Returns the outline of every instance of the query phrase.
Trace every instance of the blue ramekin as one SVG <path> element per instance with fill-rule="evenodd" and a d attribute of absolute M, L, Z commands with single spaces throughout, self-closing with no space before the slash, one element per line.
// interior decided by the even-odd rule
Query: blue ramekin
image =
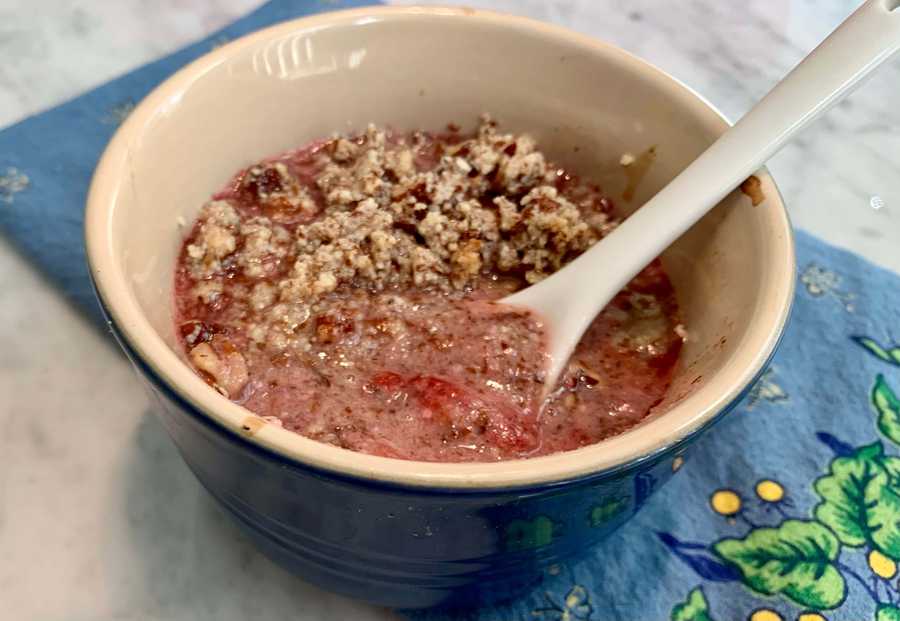
<path fill-rule="evenodd" d="M 271 27 L 218 49 L 174 75 L 140 103 L 114 137 L 96 170 L 86 213 L 86 244 L 93 282 L 111 329 L 156 400 L 160 419 L 193 473 L 265 554 L 311 582 L 338 593 L 393 607 L 469 606 L 508 597 L 538 580 L 544 568 L 585 552 L 628 520 L 683 463 L 693 441 L 741 400 L 773 354 L 787 321 L 794 287 L 793 241 L 782 201 L 768 173 L 758 172 L 767 200 L 756 208 L 737 194 L 729 198 L 663 256 L 682 298 L 690 337 L 670 395 L 647 422 L 616 438 L 566 454 L 492 464 L 433 464 L 361 455 L 306 439 L 266 423 L 207 387 L 188 367 L 177 347 L 171 316 L 173 270 L 181 233 L 175 222 L 190 220 L 210 193 L 244 164 L 349 124 L 395 123 L 394 114 L 421 128 L 487 109 L 519 129 L 532 128 L 551 150 L 581 145 L 582 167 L 600 168 L 602 146 L 638 151 L 652 134 L 660 156 L 638 191 L 638 202 L 654 192 L 728 126 L 707 103 L 673 79 L 616 48 L 546 24 L 469 9 L 373 8 L 320 15 Z M 272 97 L 288 98 L 298 108 L 273 115 Z M 529 105 L 502 95 L 528 85 Z M 603 76 L 602 85 L 582 78 L 591 71 Z M 377 98 L 346 96 L 378 92 Z"/>

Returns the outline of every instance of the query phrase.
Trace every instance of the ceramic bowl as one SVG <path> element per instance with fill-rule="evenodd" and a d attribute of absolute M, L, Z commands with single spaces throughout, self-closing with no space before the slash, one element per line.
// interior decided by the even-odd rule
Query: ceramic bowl
<path fill-rule="evenodd" d="M 693 439 L 740 400 L 773 353 L 790 312 L 795 270 L 791 229 L 777 189 L 765 170 L 757 172 L 765 200 L 756 207 L 737 191 L 673 245 L 662 257 L 677 289 L 689 334 L 670 394 L 640 426 L 607 441 L 570 452 L 526 460 L 478 464 L 419 463 L 359 454 L 313 441 L 266 423 L 212 390 L 188 367 L 177 343 L 173 321 L 173 270 L 186 222 L 192 221 L 207 198 L 243 166 L 333 132 L 363 128 L 369 121 L 402 129 L 438 129 L 453 121 L 472 128 L 481 112 L 490 112 L 506 130 L 531 132 L 551 158 L 602 184 L 626 211 L 652 195 L 726 129 L 728 123 L 704 100 L 668 75 L 615 47 L 541 22 L 467 9 L 373 8 L 320 15 L 276 25 L 216 49 L 168 79 L 137 106 L 112 140 L 98 165 L 87 202 L 86 239 L 92 279 L 115 334 L 158 400 L 161 420 L 195 475 L 267 555 L 312 582 L 337 592 L 391 606 L 412 607 L 472 603 L 511 594 L 549 565 L 588 549 L 630 518 L 683 461 Z M 618 161 L 623 153 L 641 154 L 654 147 L 656 158 L 639 183 L 630 183 Z M 632 201 L 620 198 L 630 188 Z"/>

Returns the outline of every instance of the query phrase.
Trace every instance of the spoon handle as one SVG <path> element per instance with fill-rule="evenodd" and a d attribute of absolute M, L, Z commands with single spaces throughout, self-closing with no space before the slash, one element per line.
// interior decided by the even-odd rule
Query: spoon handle
<path fill-rule="evenodd" d="M 768 159 L 798 131 L 844 96 L 866 76 L 900 49 L 900 0 L 867 0 L 749 112 L 665 187 L 602 241 L 552 276 L 505 299 L 508 303 L 533 309 L 543 316 L 550 333 L 550 378 L 555 380 L 581 335 L 599 311 L 645 266 Z"/>

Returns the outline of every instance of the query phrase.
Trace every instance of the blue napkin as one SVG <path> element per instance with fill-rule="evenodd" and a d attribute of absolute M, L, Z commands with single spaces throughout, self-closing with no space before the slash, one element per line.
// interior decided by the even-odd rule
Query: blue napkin
<path fill-rule="evenodd" d="M 549 568 L 541 585 L 516 601 L 497 607 L 460 613 L 432 612 L 407 613 L 415 621 L 511 621 L 515 620 L 574 621 L 797 621 L 900 621 L 900 396 L 900 278 L 805 234 L 798 233 L 799 283 L 794 315 L 775 361 L 741 406 L 699 440 L 673 480 L 655 495 L 635 518 L 581 562 Z M 273 0 L 251 15 L 203 41 L 131 73 L 59 107 L 0 132 L 0 230 L 51 277 L 68 297 L 100 321 L 87 279 L 82 243 L 82 207 L 91 172 L 106 141 L 136 101 L 172 71 L 224 40 L 283 19 L 356 2 L 312 2 L 308 0 Z"/>

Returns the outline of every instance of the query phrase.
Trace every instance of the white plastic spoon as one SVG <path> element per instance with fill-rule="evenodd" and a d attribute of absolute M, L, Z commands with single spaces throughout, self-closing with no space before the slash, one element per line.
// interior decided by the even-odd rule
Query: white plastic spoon
<path fill-rule="evenodd" d="M 865 77 L 900 49 L 900 0 L 868 0 L 811 53 L 734 126 L 726 132 L 679 175 L 603 240 L 550 277 L 502 300 L 506 303 L 529 309 L 542 318 L 548 330 L 550 362 L 546 384 L 548 390 L 552 389 L 575 347 L 594 318 L 633 277 L 775 153 L 796 133 L 846 95 Z"/>

